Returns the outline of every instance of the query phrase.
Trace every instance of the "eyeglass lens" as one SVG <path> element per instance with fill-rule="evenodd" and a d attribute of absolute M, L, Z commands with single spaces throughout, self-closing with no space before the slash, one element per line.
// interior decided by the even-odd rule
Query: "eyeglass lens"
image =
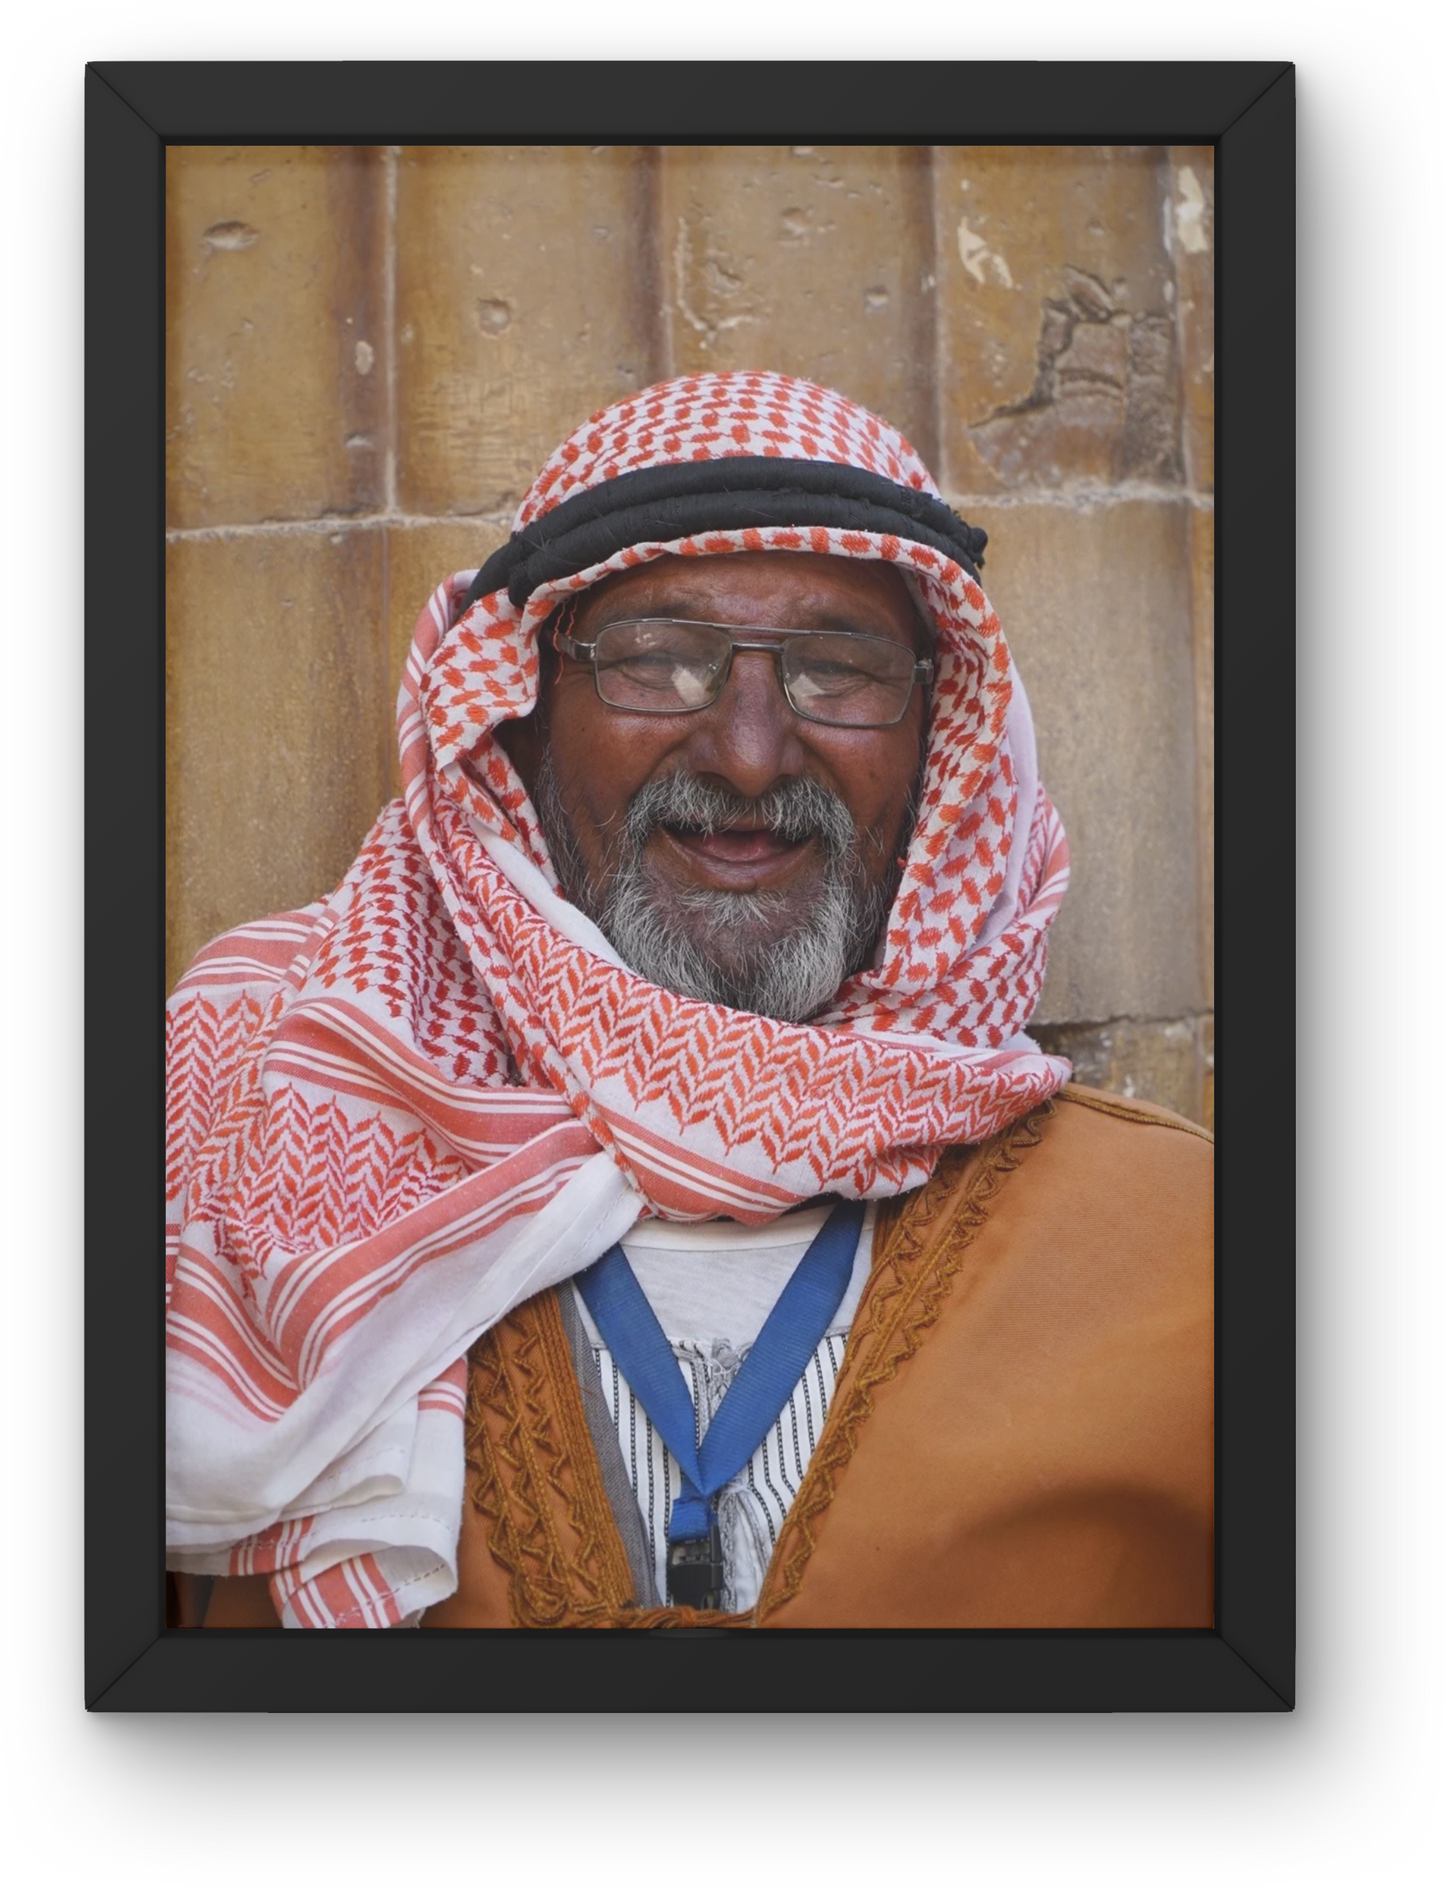
<path fill-rule="evenodd" d="M 609 624 L 598 633 L 594 647 L 597 692 L 605 703 L 633 712 L 687 712 L 710 704 L 720 693 L 728 671 L 733 636 L 724 627 L 662 619 Z M 913 688 L 916 656 L 901 644 L 865 634 L 819 632 L 788 636 L 779 646 L 782 684 L 792 707 L 803 716 L 831 724 L 861 726 L 894 724 L 905 713 Z M 751 640 L 750 631 L 739 631 L 740 639 Z"/>

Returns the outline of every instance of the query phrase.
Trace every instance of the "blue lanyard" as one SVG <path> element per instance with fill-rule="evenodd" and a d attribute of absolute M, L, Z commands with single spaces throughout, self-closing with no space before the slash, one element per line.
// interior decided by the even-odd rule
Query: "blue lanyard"
<path fill-rule="evenodd" d="M 860 1201 L 838 1203 L 796 1267 L 698 1445 L 696 1415 L 675 1355 L 619 1243 L 575 1280 L 585 1304 L 627 1382 L 683 1471 L 684 1485 L 668 1519 L 669 1589 L 672 1600 L 714 1609 L 720 1600 L 721 1568 L 714 1513 L 717 1495 L 746 1465 L 775 1422 L 834 1317 L 851 1276 L 865 1210 Z"/>

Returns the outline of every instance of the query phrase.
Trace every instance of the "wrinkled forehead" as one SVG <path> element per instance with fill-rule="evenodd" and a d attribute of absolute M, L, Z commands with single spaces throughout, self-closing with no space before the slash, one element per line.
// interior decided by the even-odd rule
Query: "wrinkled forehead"
<path fill-rule="evenodd" d="M 686 620 L 794 630 L 850 630 L 919 646 L 934 639 L 932 620 L 904 572 L 884 562 L 773 550 L 714 556 L 665 555 L 636 568 L 612 573 L 578 596 L 570 625 L 573 633 L 587 632 L 632 616 L 674 616 Z"/>

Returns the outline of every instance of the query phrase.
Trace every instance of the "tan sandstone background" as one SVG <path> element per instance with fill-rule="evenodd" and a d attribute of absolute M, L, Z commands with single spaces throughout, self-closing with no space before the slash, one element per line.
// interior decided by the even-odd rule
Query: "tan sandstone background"
<path fill-rule="evenodd" d="M 335 884 L 396 781 L 393 707 L 412 622 L 441 574 L 478 564 L 506 536 L 514 507 L 549 449 L 593 410 L 652 380 L 690 369 L 769 366 L 834 384 L 901 426 L 934 470 L 950 504 L 991 533 L 984 579 L 1021 666 L 1038 726 L 1042 768 L 1072 839 L 1074 883 L 1056 927 L 1038 1034 L 1073 1057 L 1081 1078 L 1212 1121 L 1213 168 L 1208 148 L 385 148 L 171 147 L 167 183 L 167 979 L 173 982 L 200 944 L 235 921 L 309 901 Z"/>

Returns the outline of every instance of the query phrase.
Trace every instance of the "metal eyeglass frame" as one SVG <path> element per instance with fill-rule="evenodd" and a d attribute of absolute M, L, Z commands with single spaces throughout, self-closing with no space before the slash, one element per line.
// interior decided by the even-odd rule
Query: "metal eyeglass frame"
<path fill-rule="evenodd" d="M 608 629 L 653 621 L 674 621 L 684 626 L 719 630 L 729 637 L 728 655 L 711 698 L 691 706 L 663 707 L 618 706 L 603 697 L 596 667 L 596 641 L 583 643 L 574 640 L 558 623 L 551 634 L 555 648 L 572 659 L 591 666 L 596 697 L 614 711 L 655 715 L 674 715 L 698 712 L 715 705 L 728 681 L 736 651 L 772 653 L 779 685 L 791 710 L 801 718 L 823 725 L 859 731 L 898 725 L 906 715 L 917 685 L 931 683 L 935 664 L 928 658 L 916 659 L 908 688 L 897 715 L 886 721 L 859 722 L 830 720 L 800 707 L 794 699 L 782 663 L 785 643 L 740 639 L 739 629 L 746 633 L 746 625 L 728 625 L 670 616 L 664 617 L 623 618 L 603 625 L 599 635 Z M 811 630 L 753 627 L 773 637 L 826 635 L 867 642 L 890 642 L 888 638 L 847 630 Z M 566 613 L 569 622 L 576 608 Z"/>

